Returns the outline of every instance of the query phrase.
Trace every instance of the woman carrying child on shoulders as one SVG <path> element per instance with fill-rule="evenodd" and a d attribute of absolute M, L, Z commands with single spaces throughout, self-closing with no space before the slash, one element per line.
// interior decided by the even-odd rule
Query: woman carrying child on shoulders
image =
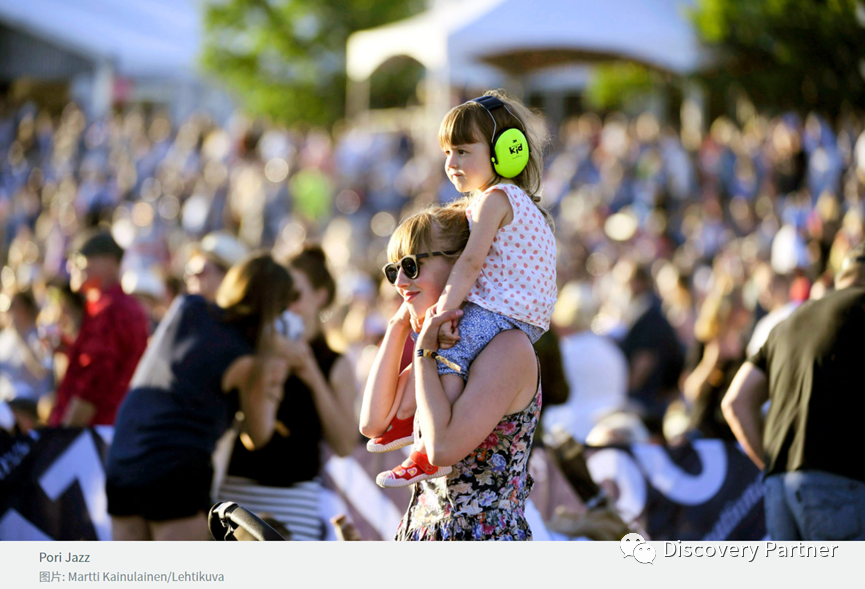
<path fill-rule="evenodd" d="M 531 533 L 521 511 L 531 483 L 525 467 L 540 407 L 540 380 L 531 344 L 547 330 L 556 295 L 555 242 L 547 213 L 537 204 L 542 170 L 543 125 L 520 103 L 497 91 L 452 109 L 442 123 L 440 135 L 448 177 L 468 198 L 449 207 L 420 213 L 405 221 L 391 238 L 385 275 L 403 296 L 404 304 L 391 322 L 366 388 L 360 431 L 372 438 L 367 447 L 372 451 L 389 451 L 415 442 L 415 448 L 407 462 L 378 476 L 377 482 L 385 488 L 415 484 L 413 500 L 399 533 L 400 538 L 530 539 Z M 419 327 L 414 365 L 398 375 L 398 352 L 411 326 Z"/>

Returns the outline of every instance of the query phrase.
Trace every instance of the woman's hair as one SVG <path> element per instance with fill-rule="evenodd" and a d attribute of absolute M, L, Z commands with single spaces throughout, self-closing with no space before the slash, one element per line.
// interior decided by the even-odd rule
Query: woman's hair
<path fill-rule="evenodd" d="M 292 278 L 286 268 L 279 264 L 268 254 L 259 253 L 251 256 L 230 268 L 216 293 L 216 304 L 224 311 L 223 322 L 237 325 L 248 340 L 255 345 L 257 353 L 263 351 L 268 344 L 275 321 L 297 297 Z"/>
<path fill-rule="evenodd" d="M 301 251 L 289 260 L 288 264 L 289 268 L 302 272 L 309 280 L 313 288 L 317 290 L 324 288 L 327 293 L 327 298 L 324 304 L 325 308 L 332 304 L 336 294 L 336 284 L 327 267 L 327 261 L 325 253 L 319 245 L 306 244 Z"/>
<path fill-rule="evenodd" d="M 511 180 L 528 194 L 542 212 L 548 224 L 552 227 L 552 217 L 540 204 L 540 195 L 543 171 L 543 156 L 549 141 L 549 134 L 541 114 L 533 111 L 516 99 L 500 89 L 487 91 L 484 95 L 498 97 L 508 108 L 499 108 L 489 111 L 477 102 L 469 101 L 455 107 L 446 114 L 441 124 L 439 134 L 439 142 L 442 147 L 480 142 L 491 143 L 494 131 L 499 133 L 512 128 L 518 129 L 526 135 L 529 146 L 529 160 L 525 169 Z M 494 182 L 498 182 L 502 178 L 496 174 Z"/>
<path fill-rule="evenodd" d="M 14 293 L 11 299 L 11 304 L 19 304 L 27 313 L 30 318 L 35 320 L 39 314 L 40 308 L 30 288 L 24 288 Z"/>
<path fill-rule="evenodd" d="M 453 257 L 457 257 L 467 244 L 470 231 L 466 213 L 468 199 L 463 198 L 444 206 L 432 206 L 414 214 L 403 220 L 393 233 L 388 244 L 387 254 L 389 262 L 396 262 L 406 255 L 442 251 L 454 251 Z"/>
<path fill-rule="evenodd" d="M 696 339 L 704 344 L 720 336 L 735 310 L 744 306 L 741 288 L 733 286 L 730 281 L 721 281 L 706 298 L 701 307 L 695 323 L 694 331 Z"/>

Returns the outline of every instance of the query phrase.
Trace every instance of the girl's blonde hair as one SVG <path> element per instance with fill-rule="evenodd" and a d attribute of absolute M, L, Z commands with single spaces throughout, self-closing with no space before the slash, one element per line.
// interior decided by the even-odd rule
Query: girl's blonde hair
<path fill-rule="evenodd" d="M 268 254 L 254 254 L 230 268 L 217 291 L 215 303 L 223 310 L 222 322 L 236 325 L 258 352 L 265 352 L 270 342 L 276 320 L 298 296 L 291 277 L 286 268 L 279 264 Z"/>
<path fill-rule="evenodd" d="M 445 116 L 440 126 L 439 139 L 441 147 L 483 142 L 490 143 L 494 132 L 499 133 L 512 128 L 518 129 L 525 134 L 529 145 L 529 160 L 525 169 L 511 180 L 527 193 L 542 213 L 548 224 L 553 227 L 552 217 L 540 203 L 540 198 L 543 170 L 543 156 L 549 142 L 549 134 L 541 114 L 534 112 L 517 99 L 510 96 L 502 89 L 485 91 L 484 96 L 494 96 L 503 102 L 507 108 L 499 108 L 489 111 L 477 102 L 470 101 L 454 107 Z M 497 173 L 493 183 L 498 183 L 502 178 Z"/>
<path fill-rule="evenodd" d="M 440 251 L 454 251 L 449 257 L 457 257 L 467 244 L 470 232 L 465 210 L 470 200 L 463 198 L 444 206 L 433 205 L 414 214 L 402 221 L 390 238 L 387 251 L 388 261 L 394 263 L 407 255 Z"/>

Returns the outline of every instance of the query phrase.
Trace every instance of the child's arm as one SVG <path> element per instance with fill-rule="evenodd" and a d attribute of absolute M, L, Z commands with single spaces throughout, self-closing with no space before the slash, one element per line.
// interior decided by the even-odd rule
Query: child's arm
<path fill-rule="evenodd" d="M 410 314 L 407 305 L 404 301 L 395 315 L 389 322 L 384 338 L 375 359 L 365 386 L 360 417 L 360 431 L 365 437 L 374 438 L 384 433 L 396 414 L 405 393 L 405 387 L 408 380 L 409 368 L 400 373 L 399 368 L 405 342 L 410 332 Z"/>
<path fill-rule="evenodd" d="M 473 227 L 466 246 L 453 268 L 445 287 L 436 306 L 438 313 L 459 309 L 477 279 L 494 240 L 496 231 L 513 217 L 512 208 L 506 194 L 500 190 L 495 190 L 481 197 L 474 209 L 472 216 Z"/>

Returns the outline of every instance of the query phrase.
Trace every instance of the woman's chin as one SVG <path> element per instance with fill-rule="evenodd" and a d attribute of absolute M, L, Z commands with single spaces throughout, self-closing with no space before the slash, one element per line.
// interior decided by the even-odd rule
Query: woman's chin
<path fill-rule="evenodd" d="M 415 304 L 411 302 L 407 302 L 408 308 L 413 319 L 416 320 L 424 318 L 428 309 L 429 309 L 430 305 L 421 303 L 422 304 Z"/>

